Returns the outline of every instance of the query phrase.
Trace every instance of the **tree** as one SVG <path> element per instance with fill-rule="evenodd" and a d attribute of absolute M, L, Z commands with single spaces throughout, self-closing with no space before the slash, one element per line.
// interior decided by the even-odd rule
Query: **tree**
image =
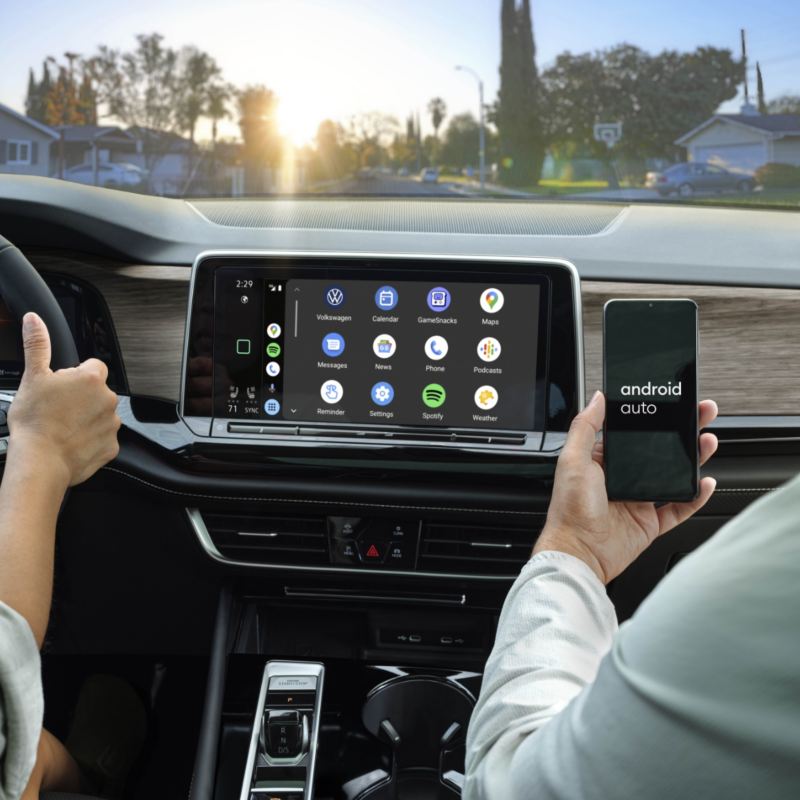
<path fill-rule="evenodd" d="M 431 99 L 428 105 L 428 111 L 431 117 L 431 121 L 434 129 L 434 135 L 438 140 L 439 130 L 445 118 L 447 113 L 447 107 L 445 101 L 440 97 L 436 97 Z"/>
<path fill-rule="evenodd" d="M 340 123 L 328 119 L 322 121 L 318 127 L 315 142 L 316 147 L 311 160 L 311 175 L 313 180 L 320 181 L 337 179 L 342 177 L 353 170 L 355 163 L 355 156 L 352 150 L 347 145 L 345 132 Z"/>
<path fill-rule="evenodd" d="M 243 141 L 243 151 L 245 167 L 245 180 L 248 193 L 259 194 L 265 192 L 264 169 L 276 167 L 280 156 L 281 144 L 277 131 L 275 115 L 277 99 L 273 91 L 262 85 L 254 85 L 247 87 L 238 93 L 237 98 L 239 117 L 239 125 Z"/>
<path fill-rule="evenodd" d="M 97 83 L 99 98 L 105 105 L 106 115 L 115 118 L 127 126 L 145 128 L 162 132 L 174 132 L 178 127 L 181 107 L 178 52 L 164 45 L 162 34 L 137 34 L 135 50 L 124 52 L 101 46 L 91 61 L 92 75 Z"/>
<path fill-rule="evenodd" d="M 795 114 L 800 115 L 800 95 L 784 95 L 770 101 L 767 105 L 768 112 L 772 114 Z"/>
<path fill-rule="evenodd" d="M 44 113 L 43 104 L 40 89 L 40 85 L 36 80 L 33 68 L 30 68 L 25 105 L 25 110 L 27 116 L 38 121 L 43 121 Z"/>
<path fill-rule="evenodd" d="M 471 113 L 462 113 L 451 118 L 445 131 L 442 144 L 441 157 L 443 164 L 459 169 L 469 165 L 475 165 L 478 159 L 479 141 L 479 123 Z"/>
<path fill-rule="evenodd" d="M 634 45 L 623 44 L 606 50 L 581 54 L 561 53 L 552 66 L 542 74 L 543 99 L 548 109 L 546 132 L 552 150 L 601 157 L 605 152 L 605 145 L 593 141 L 593 125 L 597 122 L 623 122 L 623 137 L 616 149 L 617 154 L 640 158 L 657 156 L 672 157 L 679 155 L 675 140 L 710 117 L 723 102 L 734 97 L 743 76 L 741 62 L 735 60 L 729 50 L 703 47 L 687 54 L 669 50 L 652 56 Z"/>
<path fill-rule="evenodd" d="M 759 113 L 764 114 L 768 114 L 768 109 L 765 97 L 763 79 L 759 62 L 756 62 L 757 90 L 757 100 Z"/>
<path fill-rule="evenodd" d="M 395 117 L 376 111 L 372 111 L 356 115 L 350 118 L 347 131 L 349 140 L 352 144 L 356 153 L 359 167 L 368 166 L 379 166 L 383 161 L 393 133 L 398 130 L 398 123 Z"/>
<path fill-rule="evenodd" d="M 192 47 L 187 47 L 181 52 L 177 79 L 179 98 L 177 113 L 177 120 L 179 128 L 188 133 L 190 141 L 194 144 L 197 121 L 208 111 L 209 101 L 209 92 L 221 76 L 221 70 L 214 59 L 209 54 Z"/>
<path fill-rule="evenodd" d="M 533 38 L 530 0 L 523 0 L 519 8 L 516 0 L 503 0 L 501 11 L 501 47 L 500 88 L 498 97 L 496 117 L 500 135 L 501 147 L 500 178 L 505 182 L 514 185 L 536 184 L 539 180 L 544 154 L 544 143 L 541 116 L 542 103 L 539 78 L 535 62 L 535 47 Z"/>
<path fill-rule="evenodd" d="M 228 105 L 233 95 L 233 90 L 230 85 L 220 81 L 215 81 L 208 86 L 207 93 L 207 105 L 205 111 L 212 124 L 211 130 L 212 144 L 215 148 L 218 136 L 218 123 L 224 119 L 230 117 L 230 113 Z"/>

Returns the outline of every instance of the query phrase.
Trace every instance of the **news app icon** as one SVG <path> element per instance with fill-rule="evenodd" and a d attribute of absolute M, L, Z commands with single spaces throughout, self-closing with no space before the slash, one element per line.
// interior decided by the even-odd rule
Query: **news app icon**
<path fill-rule="evenodd" d="M 375 339 L 373 343 L 373 351 L 376 356 L 383 359 L 387 359 L 391 357 L 395 354 L 397 347 L 394 337 L 388 334 L 380 334 Z"/>
<path fill-rule="evenodd" d="M 333 358 L 341 356 L 345 349 L 345 340 L 343 336 L 337 333 L 333 332 L 323 337 L 322 344 L 322 349 L 326 356 Z"/>
<path fill-rule="evenodd" d="M 441 360 L 447 355 L 449 348 L 447 340 L 442 336 L 430 336 L 425 343 L 424 348 L 426 356 L 432 360 Z"/>
<path fill-rule="evenodd" d="M 427 303 L 432 312 L 443 312 L 449 308 L 451 301 L 451 296 L 449 291 L 443 287 L 435 287 L 428 292 L 427 299 Z"/>
<path fill-rule="evenodd" d="M 499 312 L 502 308 L 504 304 L 504 296 L 502 290 L 495 288 L 488 288 L 482 292 L 480 299 L 480 306 L 484 312 L 493 314 Z"/>
<path fill-rule="evenodd" d="M 386 285 L 379 288 L 375 295 L 375 302 L 377 307 L 383 311 L 388 311 L 394 309 L 398 301 L 398 292 L 394 287 Z"/>
<path fill-rule="evenodd" d="M 494 362 L 501 354 L 502 349 L 500 343 L 495 337 L 485 337 L 478 342 L 477 353 L 480 359 L 485 362 Z"/>
<path fill-rule="evenodd" d="M 341 383 L 335 380 L 327 380 L 322 385 L 320 391 L 320 395 L 324 402 L 331 404 L 336 404 L 343 398 L 343 388 Z"/>

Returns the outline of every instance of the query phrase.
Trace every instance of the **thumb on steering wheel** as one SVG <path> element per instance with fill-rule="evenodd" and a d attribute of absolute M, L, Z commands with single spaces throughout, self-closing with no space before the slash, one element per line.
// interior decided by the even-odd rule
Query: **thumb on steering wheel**
<path fill-rule="evenodd" d="M 22 323 L 22 336 L 24 352 L 25 374 L 33 375 L 50 371 L 51 347 L 48 329 L 42 319 L 35 312 L 29 312 L 24 315 Z"/>

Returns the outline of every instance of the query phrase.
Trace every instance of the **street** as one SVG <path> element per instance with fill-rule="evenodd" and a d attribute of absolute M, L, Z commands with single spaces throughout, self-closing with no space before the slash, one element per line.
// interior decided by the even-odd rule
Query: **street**
<path fill-rule="evenodd" d="M 355 177 L 351 177 L 325 184 L 316 190 L 323 194 L 341 195 L 420 196 L 462 196 L 474 193 L 470 191 L 465 191 L 463 186 L 444 181 L 437 183 L 423 183 L 415 177 L 405 177 L 378 174 L 372 177 L 359 179 Z"/>

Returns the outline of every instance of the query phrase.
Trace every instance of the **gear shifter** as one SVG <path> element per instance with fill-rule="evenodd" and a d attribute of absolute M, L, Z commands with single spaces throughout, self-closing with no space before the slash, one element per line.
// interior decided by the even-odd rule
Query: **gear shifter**
<path fill-rule="evenodd" d="M 304 662 L 283 662 L 273 661 L 266 664 L 262 680 L 240 800 L 312 800 L 314 776 L 324 674 L 324 665 Z"/>

